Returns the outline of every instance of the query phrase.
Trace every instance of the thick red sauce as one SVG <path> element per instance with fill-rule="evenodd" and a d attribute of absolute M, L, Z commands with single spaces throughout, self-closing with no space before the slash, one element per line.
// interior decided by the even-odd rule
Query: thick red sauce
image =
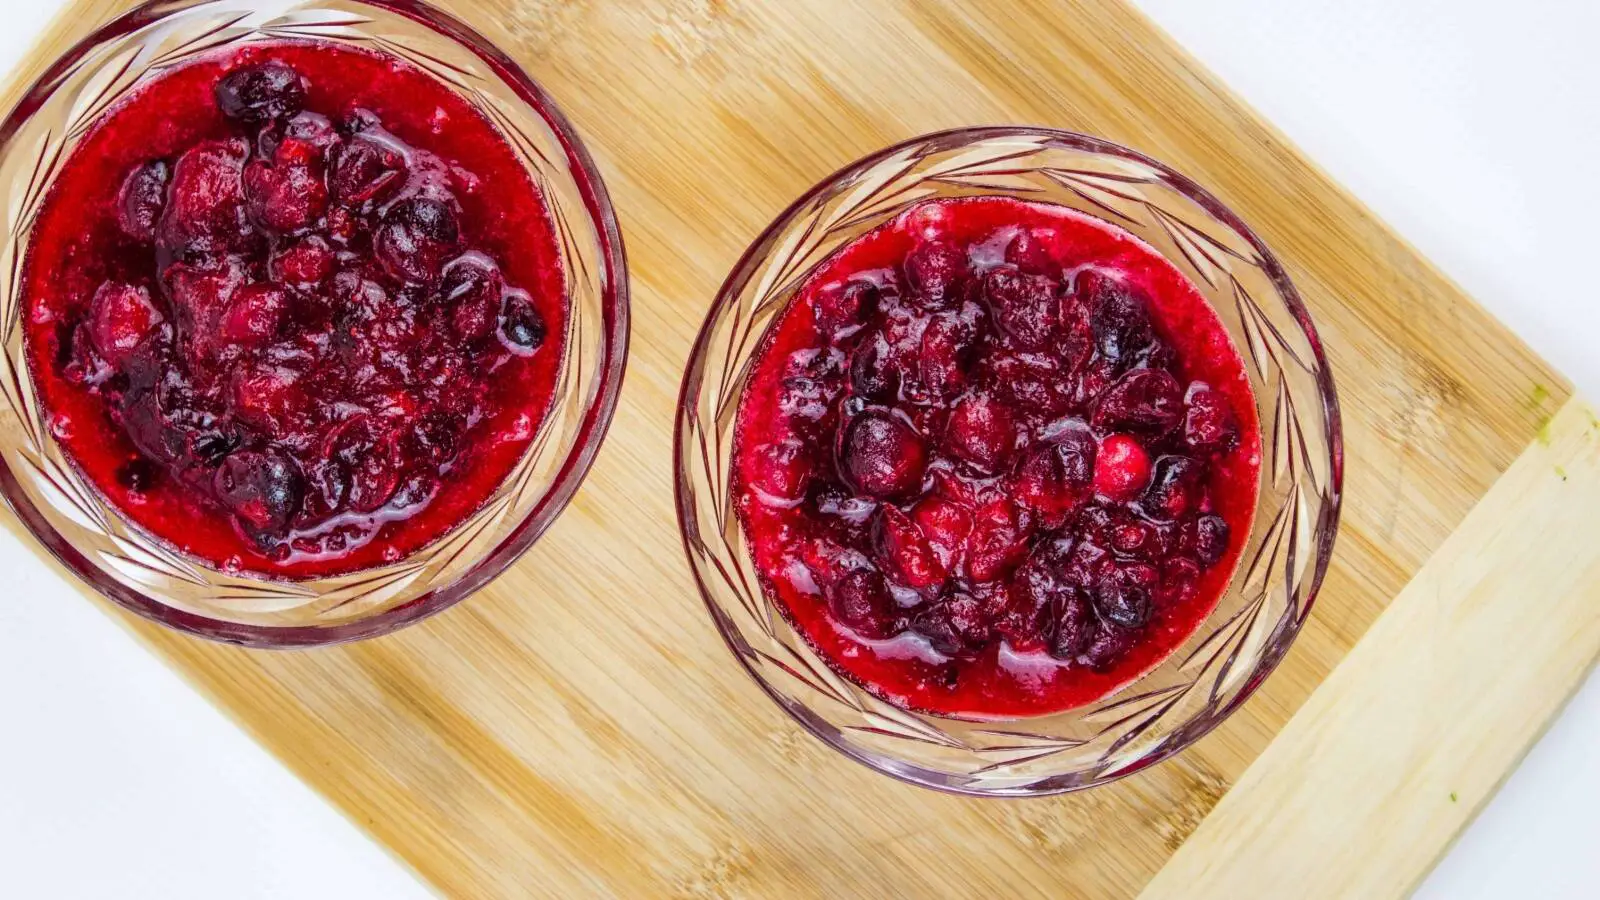
<path fill-rule="evenodd" d="M 438 539 L 484 503 L 524 453 L 551 405 L 568 313 L 552 222 L 538 190 L 502 134 L 471 104 L 416 67 L 386 54 L 310 41 L 270 41 L 219 51 L 159 72 L 103 114 L 67 160 L 43 206 L 27 252 L 24 284 L 27 352 L 50 428 L 82 473 L 136 526 L 178 549 L 224 569 L 295 578 L 341 573 L 395 561 Z M 239 107 L 283 88 L 298 78 L 288 108 Z M 271 69 L 281 83 L 261 85 L 259 72 Z"/>
<path fill-rule="evenodd" d="M 1153 249 L 1121 229 L 1063 207 L 991 197 L 922 203 L 844 247 L 821 264 L 767 334 L 737 414 L 736 505 L 765 588 L 799 631 L 835 669 L 891 703 L 919 711 L 972 718 L 1033 717 L 1092 703 L 1142 676 L 1175 650 L 1212 611 L 1230 579 L 1251 526 L 1258 488 L 1260 439 L 1255 403 L 1241 359 L 1216 313 L 1191 283 Z"/>

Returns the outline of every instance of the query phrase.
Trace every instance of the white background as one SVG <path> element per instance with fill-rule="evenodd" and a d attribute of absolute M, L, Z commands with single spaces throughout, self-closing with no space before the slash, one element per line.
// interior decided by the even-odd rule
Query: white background
<path fill-rule="evenodd" d="M 1599 230 L 1589 213 L 1600 207 L 1600 58 L 1591 41 L 1600 30 L 1600 3 L 1585 0 L 1246 0 L 1135 0 L 1204 62 L 1586 391 L 1600 398 L 1600 354 L 1594 353 L 1600 302 L 1592 269 Z M 0 711 L 0 897 L 33 898 L 392 900 L 429 896 L 425 888 L 7 535 L 0 533 Z M 1600 745 L 1599 681 L 1585 688 L 1423 887 L 1422 898 L 1593 897 L 1600 882 L 1600 770 L 1589 749 Z M 0 38 L 0 69 L 12 68 L 61 0 L 7 0 Z"/>

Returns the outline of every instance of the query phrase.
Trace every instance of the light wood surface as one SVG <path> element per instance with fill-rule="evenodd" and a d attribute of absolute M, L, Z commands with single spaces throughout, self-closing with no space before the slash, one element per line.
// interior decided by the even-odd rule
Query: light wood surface
<path fill-rule="evenodd" d="M 1301 877 L 1355 866 L 1336 882 L 1386 897 L 1406 890 L 1541 727 L 1596 647 L 1579 591 L 1550 605 L 1560 622 L 1506 627 L 1508 591 L 1518 584 L 1537 597 L 1579 584 L 1591 561 L 1536 568 L 1504 556 L 1534 539 L 1498 540 L 1479 523 L 1450 545 L 1462 565 L 1427 575 L 1434 587 L 1400 593 L 1569 396 L 1568 385 L 1137 14 L 1116 0 L 1008 3 L 709 0 L 455 0 L 448 7 L 496 40 L 557 98 L 596 155 L 620 212 L 634 281 L 634 343 L 620 410 L 597 464 L 569 510 L 522 562 L 473 600 L 393 637 L 314 653 L 255 653 L 202 643 L 128 619 L 129 628 L 304 778 L 448 896 L 1134 896 L 1180 853 L 1155 886 L 1217 883 L 1218 896 L 1297 896 Z M 1095 133 L 1146 151 L 1196 178 L 1249 221 L 1284 261 L 1318 322 L 1344 401 L 1348 485 L 1338 552 L 1311 621 L 1278 673 L 1225 725 L 1176 760 L 1086 794 L 1029 802 L 971 801 L 910 788 L 856 766 L 811 740 L 760 694 L 723 647 L 687 577 L 671 504 L 671 429 L 678 382 L 691 339 L 716 288 L 747 242 L 792 198 L 840 165 L 888 143 L 941 127 L 1002 122 L 1039 123 Z M 1483 663 L 1526 666 L 1469 721 L 1498 732 L 1479 754 L 1458 728 L 1440 723 L 1438 753 L 1340 756 L 1398 720 L 1398 708 L 1367 701 L 1390 668 L 1385 648 L 1426 637 L 1435 608 L 1463 613 L 1438 627 L 1446 669 L 1407 688 L 1407 703 L 1460 711 L 1488 673 L 1462 671 L 1495 624 L 1539 655 Z M 1489 502 L 1531 527 L 1548 511 L 1577 515 L 1528 471 L 1569 442 L 1567 413 L 1552 448 L 1537 446 Z M 71 40 L 122 5 L 112 0 L 76 0 L 9 85 L 8 101 Z M 1373 845 L 1378 814 L 1418 823 L 1416 832 L 1385 831 L 1383 847 L 1336 857 L 1320 838 L 1348 832 Z M 1376 645 L 1320 686 L 1398 595 Z M 1306 856 L 1255 878 L 1243 867 L 1270 848 Z M 1264 752 L 1307 790 L 1250 763 Z M 1461 796 L 1449 813 L 1433 811 L 1435 786 Z M 1273 739 L 1310 696 L 1317 697 L 1281 743 Z M 1296 815 L 1300 800 L 1322 803 L 1324 815 Z M 1557 532 L 1586 552 L 1578 525 Z M 1552 657 L 1558 623 L 1572 641 Z"/>
<path fill-rule="evenodd" d="M 1600 556 L 1591 549 L 1600 521 L 1600 419 L 1577 399 L 1570 401 L 1437 551 L 1141 894 L 1146 898 L 1233 898 L 1249 896 L 1323 898 L 1403 896 L 1416 886 L 1464 823 L 1481 807 L 1591 668 L 1600 645 Z"/>

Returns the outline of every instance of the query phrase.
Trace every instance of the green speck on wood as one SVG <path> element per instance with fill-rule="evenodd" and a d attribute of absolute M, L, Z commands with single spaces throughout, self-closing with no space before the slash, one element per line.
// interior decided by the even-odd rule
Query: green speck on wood
<path fill-rule="evenodd" d="M 1531 391 L 1529 402 L 1529 406 L 1536 409 L 1542 406 L 1546 400 L 1550 398 L 1550 393 L 1547 387 L 1541 384 L 1535 383 Z"/>
<path fill-rule="evenodd" d="M 1546 417 L 1540 425 L 1536 433 L 1535 437 L 1539 444 L 1543 446 L 1550 446 L 1552 441 L 1550 428 L 1553 417 Z"/>
<path fill-rule="evenodd" d="M 1566 481 L 1569 478 L 1563 466 L 1557 465 L 1554 468 L 1555 473 L 1562 481 Z"/>
<path fill-rule="evenodd" d="M 1449 797 L 1452 803 L 1458 802 L 1458 797 L 1457 792 L 1453 791 L 1449 793 Z"/>

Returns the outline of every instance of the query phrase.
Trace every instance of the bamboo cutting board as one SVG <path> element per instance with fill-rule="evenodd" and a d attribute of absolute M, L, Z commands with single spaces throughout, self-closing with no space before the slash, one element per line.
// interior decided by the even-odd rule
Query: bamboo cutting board
<path fill-rule="evenodd" d="M 455 0 L 448 7 L 497 41 L 557 98 L 597 156 L 620 213 L 634 283 L 634 343 L 620 409 L 595 469 L 564 516 L 513 570 L 455 610 L 388 638 L 307 653 L 253 653 L 185 638 L 124 616 L 130 630 L 418 873 L 450 897 L 994 896 L 1105 897 L 1400 896 L 1413 887 L 1557 711 L 1600 650 L 1600 560 L 1587 537 L 1600 528 L 1600 425 L 1557 375 L 1121 0 L 1032 0 L 1016 3 L 811 0 Z M 678 380 L 694 333 L 724 274 L 767 221 L 820 177 L 869 151 L 918 133 L 970 123 L 1036 123 L 1095 133 L 1151 153 L 1208 186 L 1250 223 L 1284 261 L 1320 326 L 1344 402 L 1348 482 L 1338 550 L 1311 621 L 1278 673 L 1225 725 L 1175 760 L 1099 790 L 1039 801 L 977 801 L 921 791 L 869 772 L 813 741 L 759 693 L 723 647 L 689 579 L 671 509 L 671 432 Z M 59 51 L 125 5 L 112 0 L 74 0 L 9 85 L 8 104 Z"/>

